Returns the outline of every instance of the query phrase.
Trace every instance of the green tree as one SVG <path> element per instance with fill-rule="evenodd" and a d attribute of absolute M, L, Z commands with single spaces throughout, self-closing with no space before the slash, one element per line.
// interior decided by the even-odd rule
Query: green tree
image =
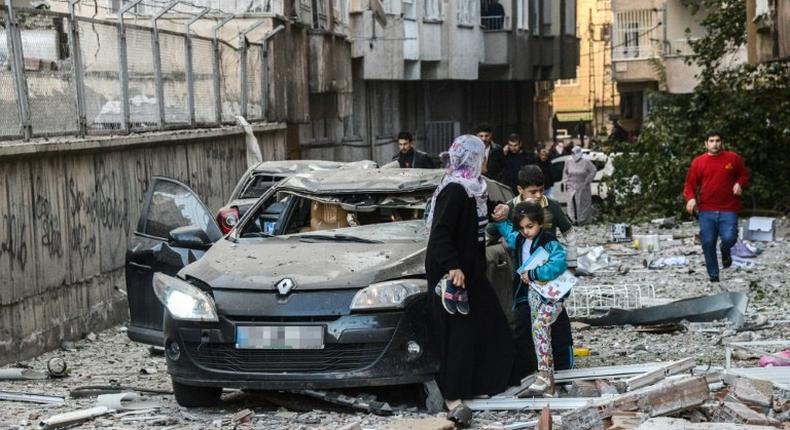
<path fill-rule="evenodd" d="M 790 62 L 776 62 L 765 64 L 728 67 L 725 60 L 745 42 L 745 2 L 732 0 L 686 0 L 685 4 L 695 13 L 701 10 L 709 12 L 700 22 L 707 30 L 707 36 L 690 43 L 695 55 L 688 59 L 700 66 L 699 83 L 692 94 L 674 95 L 656 92 L 649 95 L 653 108 L 649 117 L 644 121 L 640 136 L 635 143 L 613 144 L 614 150 L 623 154 L 614 158 L 615 172 L 610 185 L 617 191 L 618 198 L 609 206 L 620 219 L 641 220 L 652 217 L 683 213 L 682 190 L 686 172 L 693 157 L 703 152 L 704 133 L 715 128 L 724 134 L 726 148 L 736 151 L 744 158 L 752 176 L 743 198 L 745 208 L 771 209 L 787 212 L 790 208 L 790 124 Z M 638 191 L 632 186 L 634 178 L 640 179 Z"/>

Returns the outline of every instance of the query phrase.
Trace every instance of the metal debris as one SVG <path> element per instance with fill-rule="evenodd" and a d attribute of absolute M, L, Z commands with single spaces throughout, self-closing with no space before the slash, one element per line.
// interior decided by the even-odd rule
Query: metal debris
<path fill-rule="evenodd" d="M 55 404 L 55 405 L 64 403 L 65 399 L 61 396 L 57 396 L 49 395 L 7 391 L 0 390 L 0 400 L 9 401 L 27 402 L 31 403 L 46 404 Z"/>

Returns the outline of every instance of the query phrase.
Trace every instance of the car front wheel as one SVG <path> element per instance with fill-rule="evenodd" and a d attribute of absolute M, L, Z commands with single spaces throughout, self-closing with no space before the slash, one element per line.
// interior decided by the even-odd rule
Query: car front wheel
<path fill-rule="evenodd" d="M 216 405 L 220 399 L 222 391 L 222 387 L 213 387 L 191 386 L 172 381 L 173 389 L 176 401 L 180 406 L 189 407 L 208 407 Z"/>

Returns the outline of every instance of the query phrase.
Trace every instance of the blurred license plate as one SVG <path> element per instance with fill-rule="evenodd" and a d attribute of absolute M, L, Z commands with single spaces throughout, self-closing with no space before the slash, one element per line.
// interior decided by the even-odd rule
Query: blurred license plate
<path fill-rule="evenodd" d="M 323 326 L 238 326 L 236 333 L 236 348 L 241 349 L 323 349 L 324 345 L 323 340 L 324 330 Z"/>

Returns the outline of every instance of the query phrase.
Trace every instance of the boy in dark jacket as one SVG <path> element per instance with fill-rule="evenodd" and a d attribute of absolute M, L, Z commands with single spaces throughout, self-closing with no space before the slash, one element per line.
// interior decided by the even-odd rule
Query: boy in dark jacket
<path fill-rule="evenodd" d="M 567 268 L 565 250 L 554 235 L 542 229 L 544 218 L 544 211 L 538 204 L 531 202 L 517 204 L 514 210 L 512 223 L 500 221 L 496 225 L 508 248 L 513 249 L 516 255 L 516 264 L 521 266 L 527 262 L 530 256 L 541 248 L 549 255 L 546 262 L 529 270 L 514 274 L 513 287 L 514 293 L 513 304 L 516 316 L 516 340 L 519 356 L 526 355 L 529 341 L 523 337 L 530 336 L 534 348 L 539 374 L 530 390 L 550 395 L 554 394 L 554 364 L 551 341 L 551 326 L 563 310 L 563 300 L 546 300 L 533 285 L 552 281 L 559 277 Z M 524 330 L 528 325 L 531 330 Z"/>

